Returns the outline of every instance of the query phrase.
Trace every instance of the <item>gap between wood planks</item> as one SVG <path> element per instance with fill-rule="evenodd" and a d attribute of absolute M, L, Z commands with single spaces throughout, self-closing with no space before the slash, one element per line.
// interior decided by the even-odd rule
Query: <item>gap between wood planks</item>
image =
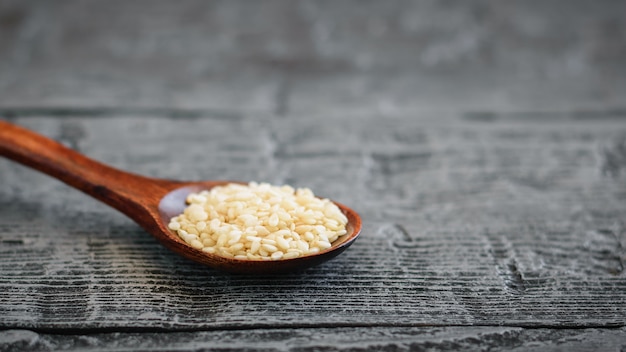
<path fill-rule="evenodd" d="M 117 327 L 75 328 L 31 328 L 23 326 L 7 326 L 1 329 L 0 331 L 17 330 L 26 330 L 41 334 L 74 335 L 85 335 L 109 333 L 187 333 L 208 331 L 242 331 L 268 329 L 279 330 L 313 329 L 336 328 L 470 328 L 474 327 L 489 328 L 516 328 L 532 330 L 543 329 L 566 330 L 605 329 L 616 330 L 625 328 L 626 324 L 590 324 L 586 325 L 558 324 L 504 324 L 500 325 L 486 324 L 428 324 L 378 323 L 364 324 L 342 323 L 334 323 L 332 324 L 264 324 L 242 325 L 228 325 L 216 327 L 185 327 L 177 328 L 155 327 Z"/>
<path fill-rule="evenodd" d="M 46 116 L 58 118 L 69 117 L 106 117 L 119 115 L 161 117 L 166 118 L 185 118 L 192 119 L 201 118 L 224 119 L 243 119 L 246 113 L 235 111 L 206 108 L 180 108 L 158 107 L 108 107 L 104 106 L 84 107 L 59 106 L 51 107 L 33 107 L 20 106 L 16 107 L 0 107 L 0 117 L 11 119 L 17 118 Z M 530 119 L 534 122 L 545 120 L 575 120 L 598 119 L 626 119 L 626 107 L 614 107 L 605 109 L 579 109 L 568 111 L 505 111 L 478 110 L 458 111 L 458 115 L 467 121 L 476 122 L 491 122 L 502 119 L 507 120 L 521 120 Z M 283 118 L 289 115 L 288 109 L 279 107 L 274 114 Z M 401 111 L 397 114 L 423 113 L 425 111 Z"/>
<path fill-rule="evenodd" d="M 223 110 L 207 109 L 188 109 L 159 107 L 149 108 L 119 107 L 121 108 L 103 107 L 37 107 L 33 108 L 27 107 L 5 108 L 0 108 L 0 117 L 11 120 L 16 118 L 35 117 L 40 117 L 44 116 L 58 118 L 69 117 L 92 117 L 92 118 L 124 115 L 129 116 L 144 116 L 166 118 L 177 118 L 196 119 L 200 118 L 221 119 L 241 119 L 244 117 L 241 113 Z"/>

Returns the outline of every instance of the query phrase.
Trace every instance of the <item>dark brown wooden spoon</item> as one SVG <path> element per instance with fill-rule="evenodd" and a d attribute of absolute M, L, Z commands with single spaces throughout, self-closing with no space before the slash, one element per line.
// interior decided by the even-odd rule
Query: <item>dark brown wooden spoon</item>
<path fill-rule="evenodd" d="M 274 261 L 237 260 L 206 253 L 189 246 L 166 226 L 171 218 L 181 213 L 186 206 L 185 202 L 186 196 L 190 193 L 233 182 L 234 181 L 211 181 L 189 182 L 150 178 L 125 172 L 100 163 L 43 136 L 4 121 L 0 121 L 0 155 L 49 175 L 97 199 L 122 212 L 155 237 L 167 248 L 193 261 L 224 271 L 240 273 L 274 273 L 307 268 L 331 259 L 342 252 L 355 241 L 361 230 L 361 218 L 356 212 L 341 204 L 336 203 L 348 219 L 347 234 L 334 241 L 331 248 L 312 255 Z"/>

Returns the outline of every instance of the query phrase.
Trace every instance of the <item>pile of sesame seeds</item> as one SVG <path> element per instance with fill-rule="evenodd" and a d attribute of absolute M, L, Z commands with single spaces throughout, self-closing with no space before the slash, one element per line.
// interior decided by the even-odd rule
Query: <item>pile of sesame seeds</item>
<path fill-rule="evenodd" d="M 273 186 L 269 184 L 252 182 L 247 185 L 237 184 L 230 184 L 191 194 L 187 198 L 188 205 L 182 214 L 171 219 L 168 227 L 177 233 L 179 237 L 192 247 L 210 253 L 242 260 L 280 260 L 315 254 L 329 248 L 336 239 L 346 234 L 347 218 L 331 200 L 317 198 L 309 188 L 295 188 L 288 186 Z"/>

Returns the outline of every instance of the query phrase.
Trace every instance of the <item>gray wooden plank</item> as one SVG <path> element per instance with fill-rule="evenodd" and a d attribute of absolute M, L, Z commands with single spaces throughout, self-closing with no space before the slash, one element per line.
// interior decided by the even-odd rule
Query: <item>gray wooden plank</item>
<path fill-rule="evenodd" d="M 474 351 L 478 350 L 501 351 L 620 351 L 626 347 L 626 329 L 533 329 L 498 327 L 387 327 L 353 328 L 342 327 L 330 328 L 321 327 L 306 329 L 278 329 L 149 333 L 118 332 L 83 335 L 60 335 L 41 333 L 25 330 L 12 330 L 0 331 L 0 351 L 129 351 L 186 351 L 217 350 L 240 351 L 246 350 L 265 351 L 368 351 L 376 350 L 395 351 Z"/>
<path fill-rule="evenodd" d="M 626 315 L 626 281 L 623 267 L 626 230 L 624 116 L 590 119 L 561 115 L 537 119 L 502 114 L 483 121 L 461 115 L 422 114 L 392 118 L 316 116 L 304 119 L 272 119 L 254 114 L 237 119 L 203 118 L 181 119 L 124 116 L 53 119 L 33 117 L 13 119 L 17 122 L 58 139 L 95 158 L 130 171 L 158 177 L 257 180 L 311 187 L 318 193 L 354 207 L 365 219 L 363 235 L 345 254 L 326 264 L 303 272 L 277 276 L 228 275 L 192 264 L 168 252 L 126 218 L 52 179 L 0 159 L 0 327 L 23 329 L 122 329 L 126 328 L 205 329 L 324 326 L 429 325 L 499 325 L 517 327 L 623 327 Z"/>
<path fill-rule="evenodd" d="M 519 2 L 476 1 L 455 3 L 407 1 L 384 5 L 372 3 L 355 12 L 352 4 L 314 3 L 303 12 L 316 19 L 314 36 L 321 57 L 336 64 L 330 68 L 320 65 L 317 69 L 292 71 L 288 77 L 291 90 L 289 108 L 295 112 L 325 112 L 327 107 L 347 114 L 378 113 L 384 116 L 409 111 L 462 111 L 475 110 L 520 111 L 565 111 L 622 107 L 626 96 L 624 43 L 626 39 L 626 28 L 621 20 L 626 10 L 624 2 L 610 1 L 596 3 L 551 1 L 539 3 Z"/>
<path fill-rule="evenodd" d="M 159 1 L 66 1 L 52 5 L 44 1 L 2 1 L 0 66 L 0 105 L 13 107 L 52 106 L 99 107 L 169 107 L 285 113 L 340 111 L 348 115 L 374 111 L 384 115 L 407 111 L 461 111 L 472 110 L 523 111 L 547 111 L 624 108 L 626 93 L 625 49 L 626 28 L 623 19 L 626 7 L 623 1 L 553 1 L 529 4 L 525 1 L 479 1 L 452 3 L 444 2 L 387 1 L 383 3 L 352 1 L 332 2 L 324 1 L 302 2 L 278 1 L 249 2 Z"/>

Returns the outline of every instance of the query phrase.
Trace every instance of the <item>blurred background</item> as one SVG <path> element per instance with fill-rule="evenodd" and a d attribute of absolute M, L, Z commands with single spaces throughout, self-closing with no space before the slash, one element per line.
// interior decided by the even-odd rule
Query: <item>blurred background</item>
<path fill-rule="evenodd" d="M 209 110 L 221 114 L 261 113 L 294 117 L 311 114 L 392 116 L 416 111 L 461 113 L 484 117 L 494 112 L 532 113 L 575 112 L 603 112 L 623 110 L 626 93 L 626 2 L 620 0 L 574 1 L 349 1 L 105 1 L 71 0 L 66 1 L 0 0 L 0 108 L 80 108 Z"/>

